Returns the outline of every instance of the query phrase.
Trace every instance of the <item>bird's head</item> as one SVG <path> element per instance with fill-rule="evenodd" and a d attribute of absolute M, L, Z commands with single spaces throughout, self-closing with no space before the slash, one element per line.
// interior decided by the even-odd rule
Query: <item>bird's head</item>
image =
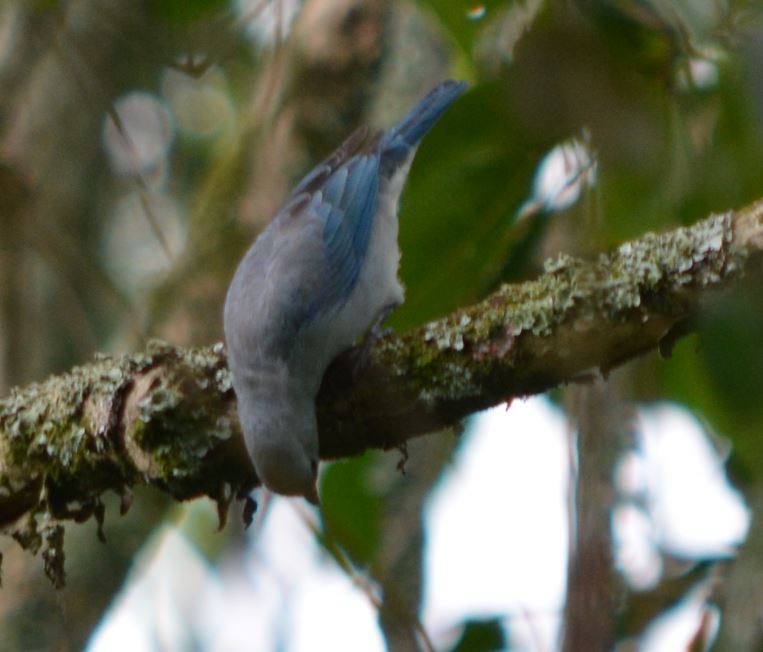
<path fill-rule="evenodd" d="M 252 452 L 253 461 L 257 475 L 264 485 L 273 492 L 288 496 L 302 496 L 314 505 L 319 505 L 319 498 L 317 488 L 318 458 L 317 452 L 308 451 L 298 437 L 264 438 L 260 437 Z"/>

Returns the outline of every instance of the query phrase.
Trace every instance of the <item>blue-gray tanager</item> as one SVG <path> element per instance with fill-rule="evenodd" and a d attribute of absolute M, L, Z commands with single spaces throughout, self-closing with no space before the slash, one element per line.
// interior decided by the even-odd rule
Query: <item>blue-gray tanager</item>
<path fill-rule="evenodd" d="M 398 277 L 398 200 L 418 144 L 453 101 L 465 90 L 465 84 L 447 80 L 436 87 L 390 130 L 367 140 L 367 129 L 358 129 L 328 158 L 308 174 L 288 196 L 283 206 L 241 260 L 227 293 L 224 315 L 225 337 L 241 427 L 257 476 L 266 487 L 280 494 L 302 496 L 317 505 L 318 435 L 314 401 L 329 362 L 380 322 L 403 301 L 404 291 Z"/>

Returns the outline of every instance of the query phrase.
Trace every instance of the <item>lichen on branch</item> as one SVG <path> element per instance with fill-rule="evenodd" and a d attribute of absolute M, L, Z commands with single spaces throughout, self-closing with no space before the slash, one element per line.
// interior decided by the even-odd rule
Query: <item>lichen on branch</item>
<path fill-rule="evenodd" d="M 372 368 L 357 378 L 328 373 L 318 403 L 322 456 L 335 457 L 361 452 L 369 447 L 396 447 L 410 437 L 447 426 L 474 412 L 514 397 L 538 393 L 593 373 L 605 372 L 629 359 L 655 349 L 684 334 L 684 327 L 708 295 L 725 288 L 746 271 L 758 266 L 763 248 L 763 200 L 738 211 L 712 216 L 692 226 L 657 234 L 648 234 L 590 262 L 563 255 L 546 263 L 546 272 L 534 281 L 505 285 L 483 301 L 401 335 L 384 338 L 374 347 Z"/>
<path fill-rule="evenodd" d="M 0 529 L 34 553 L 43 547 L 47 570 L 57 586 L 63 583 L 63 548 L 58 526 L 63 519 L 81 521 L 92 516 L 100 523 L 103 518 L 102 493 L 111 490 L 121 495 L 124 511 L 129 505 L 132 486 L 143 484 L 158 486 L 180 500 L 207 494 L 225 505 L 232 496 L 250 490 L 255 480 L 239 438 L 233 436 L 236 421 L 223 345 L 200 349 L 180 349 L 155 341 L 143 353 L 120 357 L 98 356 L 94 362 L 13 392 L 0 403 Z"/>

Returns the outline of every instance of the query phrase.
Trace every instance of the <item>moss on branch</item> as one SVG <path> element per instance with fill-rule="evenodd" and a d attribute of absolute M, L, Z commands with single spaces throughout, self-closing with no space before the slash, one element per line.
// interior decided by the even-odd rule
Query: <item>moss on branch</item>
<path fill-rule="evenodd" d="M 15 391 L 0 403 L 0 528 L 35 554 L 42 546 L 48 571 L 57 586 L 63 582 L 63 552 L 59 523 L 65 519 L 103 518 L 102 494 L 109 490 L 120 493 L 124 510 L 129 506 L 132 487 L 139 484 L 154 484 L 180 500 L 208 494 L 225 507 L 232 496 L 248 491 L 256 482 L 239 437 L 234 437 L 236 418 L 223 346 L 185 350 L 152 341 L 145 352 L 121 357 L 100 356 L 92 363 Z"/>

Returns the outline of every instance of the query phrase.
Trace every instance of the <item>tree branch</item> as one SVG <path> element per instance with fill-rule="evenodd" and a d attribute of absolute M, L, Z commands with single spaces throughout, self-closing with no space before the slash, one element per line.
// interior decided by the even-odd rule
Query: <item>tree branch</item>
<path fill-rule="evenodd" d="M 539 393 L 598 371 L 604 373 L 629 359 L 659 347 L 664 350 L 685 333 L 702 300 L 760 264 L 763 247 L 763 200 L 738 211 L 712 216 L 688 228 L 680 228 L 658 235 L 648 234 L 590 262 L 563 256 L 546 263 L 546 273 L 534 281 L 504 286 L 482 302 L 401 335 L 384 338 L 374 347 L 372 367 L 356 379 L 329 369 L 318 402 L 322 456 L 331 458 L 360 453 L 369 448 L 391 448 L 414 436 L 439 429 L 475 412 L 514 397 Z"/>
<path fill-rule="evenodd" d="M 659 235 L 649 234 L 591 262 L 563 256 L 546 264 L 546 272 L 535 281 L 504 286 L 480 303 L 403 334 L 385 336 L 373 345 L 369 364 L 357 373 L 354 350 L 342 355 L 328 371 L 317 402 L 322 458 L 356 455 L 369 448 L 395 448 L 411 438 L 452 424 L 469 414 L 515 396 L 526 396 L 610 368 L 680 337 L 703 299 L 759 265 L 763 248 L 763 200 L 753 205 Z M 93 363 L 19 390 L 0 402 L 0 528 L 33 552 L 44 546 L 49 574 L 62 580 L 60 519 L 102 518 L 101 494 L 109 489 L 121 494 L 127 507 L 131 486 L 152 483 L 180 500 L 206 494 L 219 502 L 221 517 L 233 497 L 245 495 L 256 483 L 238 431 L 234 399 L 222 345 L 186 350 L 155 342 L 143 353 L 120 357 L 98 357 Z"/>

